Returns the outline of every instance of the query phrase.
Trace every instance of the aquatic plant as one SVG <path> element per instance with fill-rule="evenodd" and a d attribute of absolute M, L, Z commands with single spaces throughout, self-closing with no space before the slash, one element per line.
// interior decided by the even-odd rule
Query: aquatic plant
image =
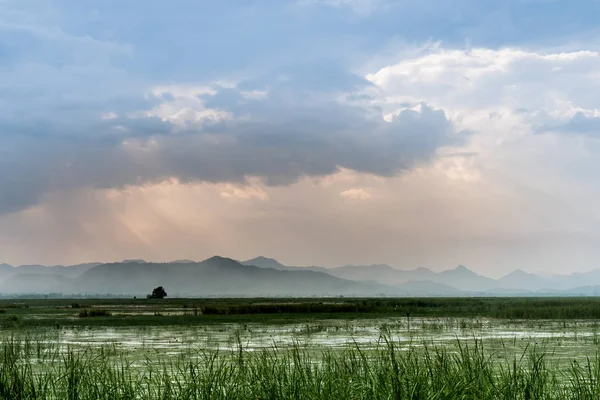
<path fill-rule="evenodd" d="M 469 343 L 457 341 L 453 347 L 408 346 L 385 337 L 375 349 L 364 349 L 357 345 L 342 351 L 327 350 L 317 353 L 297 344 L 288 349 L 269 348 L 258 351 L 246 351 L 240 340 L 235 351 L 211 351 L 197 349 L 183 357 L 165 360 L 148 357 L 141 363 L 134 363 L 118 351 L 104 352 L 97 349 L 57 351 L 57 346 L 48 340 L 22 339 L 13 337 L 0 343 L 0 399 L 183 399 L 468 399 L 595 399 L 600 397 L 600 356 L 590 357 L 584 362 L 572 361 L 564 371 L 553 367 L 547 361 L 548 350 L 534 346 L 526 348 L 521 354 L 509 354 L 499 362 L 495 353 L 485 352 L 483 340 Z"/>

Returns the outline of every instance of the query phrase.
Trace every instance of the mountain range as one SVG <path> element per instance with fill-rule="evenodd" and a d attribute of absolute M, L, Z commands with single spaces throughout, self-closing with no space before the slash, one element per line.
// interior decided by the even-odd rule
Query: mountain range
<path fill-rule="evenodd" d="M 181 260 L 164 263 L 153 263 L 142 260 L 128 260 L 112 263 L 90 263 L 68 266 L 23 265 L 16 267 L 6 264 L 0 264 L 0 294 L 6 296 L 17 295 L 59 293 L 67 295 L 130 295 L 143 296 L 157 286 L 164 286 L 170 295 L 176 297 L 249 296 L 455 296 L 592 295 L 600 294 L 600 269 L 582 273 L 544 277 L 520 270 L 514 271 L 498 279 L 493 279 L 476 273 L 461 265 L 453 269 L 437 272 L 424 268 L 401 270 L 385 264 L 367 265 L 352 265 L 330 268 L 315 266 L 287 266 L 274 259 L 261 256 L 250 260 L 238 261 L 228 258 L 216 256 L 203 261 Z"/>
<path fill-rule="evenodd" d="M 544 277 L 520 270 L 516 270 L 498 279 L 493 279 L 476 273 L 464 266 L 460 265 L 453 269 L 437 272 L 422 267 L 409 270 L 398 269 L 386 264 L 362 265 L 349 265 L 331 268 L 317 267 L 300 267 L 286 266 L 271 258 L 261 257 L 240 262 L 245 265 L 284 270 L 306 270 L 323 272 L 336 277 L 356 281 L 377 283 L 394 286 L 403 285 L 414 282 L 442 284 L 460 293 L 470 295 L 487 294 L 491 295 L 500 294 L 522 294 L 526 293 L 539 294 L 562 292 L 569 294 L 588 293 L 590 287 L 600 286 L 600 268 L 583 273 L 576 273 Z"/>

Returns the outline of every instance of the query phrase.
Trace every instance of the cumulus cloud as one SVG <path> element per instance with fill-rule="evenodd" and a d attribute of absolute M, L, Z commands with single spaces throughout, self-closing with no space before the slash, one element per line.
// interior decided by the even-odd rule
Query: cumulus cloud
<path fill-rule="evenodd" d="M 551 170 L 562 176 L 576 173 L 586 177 L 585 168 L 571 161 L 585 152 L 597 153 L 598 147 L 592 140 L 597 130 L 598 104 L 593 94 L 600 89 L 597 71 L 600 67 L 600 54 L 592 49 L 579 49 L 558 52 L 505 48 L 446 49 L 437 46 L 422 55 L 403 59 L 365 76 L 375 86 L 367 89 L 373 95 L 387 119 L 423 101 L 445 110 L 448 117 L 456 127 L 474 132 L 461 151 L 469 155 L 463 157 L 459 152 L 447 158 L 454 165 L 445 167 L 448 177 L 472 180 L 479 179 L 498 180 L 500 175 L 504 176 L 498 184 L 505 184 L 507 176 L 521 187 L 548 185 L 544 190 L 555 190 L 563 184 L 552 180 L 549 174 L 539 171 L 542 164 L 547 172 Z M 563 135 L 565 139 L 540 137 L 539 133 L 552 136 Z M 580 137 L 581 141 L 570 142 L 568 137 Z M 557 142 L 563 146 L 559 152 Z"/>
<path fill-rule="evenodd" d="M 210 87 L 180 84 L 180 85 L 159 86 L 151 89 L 151 95 L 157 98 L 159 103 L 150 110 L 143 112 L 138 112 L 137 115 L 141 115 L 149 117 L 157 117 L 164 121 L 169 122 L 181 128 L 187 127 L 201 128 L 205 125 L 212 125 L 232 118 L 232 114 L 226 110 L 210 108 L 206 108 L 203 96 L 210 96 L 217 93 L 216 89 Z"/>
<path fill-rule="evenodd" d="M 121 188 L 131 185 L 142 185 L 174 178 L 182 182 L 245 182 L 251 177 L 261 177 L 268 185 L 287 185 L 304 176 L 325 176 L 343 168 L 390 177 L 432 158 L 439 147 L 456 143 L 460 138 L 442 110 L 423 104 L 413 110 L 403 110 L 389 122 L 384 121 L 377 109 L 345 103 L 339 100 L 341 93 L 352 93 L 359 84 L 369 85 L 359 78 L 341 73 L 327 85 L 320 85 L 321 80 L 335 76 L 330 69 L 321 77 L 316 70 L 287 70 L 284 74 L 275 72 L 273 81 L 267 83 L 269 96 L 258 95 L 249 101 L 247 87 L 256 84 L 257 79 L 239 83 L 239 87 L 229 88 L 218 85 L 174 85 L 155 87 L 150 90 L 152 108 L 131 113 L 115 109 L 92 120 L 82 119 L 80 125 L 71 125 L 81 131 L 79 137 L 64 136 L 57 121 L 48 118 L 42 137 L 25 139 L 12 132 L 0 139 L 6 148 L 11 148 L 0 163 L 0 186 L 12 189 L 0 194 L 0 211 L 9 212 L 35 204 L 44 193 L 81 188 Z M 71 112 L 75 118 L 80 117 L 76 109 Z M 23 129 L 23 124 L 12 129 Z M 263 86 L 266 78 L 260 79 Z"/>
<path fill-rule="evenodd" d="M 508 108 L 516 112 L 537 112 L 544 110 L 550 113 L 555 113 L 565 109 L 569 104 L 588 109 L 595 108 L 596 102 L 589 89 L 599 87 L 596 70 L 600 67 L 600 56 L 598 52 L 585 50 L 558 53 L 529 51 L 513 48 L 491 49 L 483 48 L 465 49 L 450 49 L 436 48 L 428 54 L 398 62 L 380 69 L 366 77 L 381 90 L 380 99 L 387 109 L 393 112 L 393 105 L 414 104 L 423 101 L 452 111 L 479 110 L 499 111 Z"/>

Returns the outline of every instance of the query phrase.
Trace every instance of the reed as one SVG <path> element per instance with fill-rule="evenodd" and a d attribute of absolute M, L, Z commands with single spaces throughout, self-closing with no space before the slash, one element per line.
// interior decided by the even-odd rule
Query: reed
<path fill-rule="evenodd" d="M 600 399 L 600 358 L 597 354 L 583 362 L 572 361 L 565 369 L 555 368 L 546 361 L 548 350 L 534 346 L 526 349 L 520 354 L 508 354 L 498 362 L 496 354 L 486 352 L 482 341 L 468 342 L 457 341 L 454 346 L 440 347 L 399 343 L 385 337 L 373 348 L 363 348 L 357 344 L 345 350 L 312 351 L 297 344 L 288 349 L 270 348 L 259 351 L 246 351 L 240 343 L 236 351 L 209 351 L 198 349 L 187 352 L 185 357 L 163 360 L 150 358 L 133 361 L 117 351 L 61 349 L 47 340 L 19 339 L 14 337 L 0 344 L 0 399 L 163 399 L 437 399 Z"/>

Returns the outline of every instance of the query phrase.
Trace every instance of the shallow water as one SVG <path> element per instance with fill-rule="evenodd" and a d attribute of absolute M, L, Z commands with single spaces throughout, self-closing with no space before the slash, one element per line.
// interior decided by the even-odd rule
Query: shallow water
<path fill-rule="evenodd" d="M 437 318 L 387 318 L 383 319 L 345 320 L 313 320 L 309 322 L 292 324 L 219 324 L 190 327 L 157 327 L 79 328 L 54 330 L 46 329 L 25 332 L 17 330 L 7 330 L 0 332 L 0 340 L 27 335 L 35 340 L 40 340 L 61 353 L 68 350 L 83 351 L 93 349 L 110 351 L 136 359 L 154 357 L 164 359 L 186 355 L 205 350 L 237 350 L 241 347 L 248 352 L 267 348 L 285 349 L 294 346 L 316 351 L 327 349 L 341 350 L 350 346 L 357 346 L 368 350 L 376 347 L 385 340 L 392 340 L 398 344 L 397 349 L 405 349 L 411 346 L 455 346 L 458 340 L 465 342 L 483 341 L 485 349 L 498 358 L 513 357 L 534 346 L 540 346 L 548 352 L 551 359 L 558 362 L 594 356 L 600 343 L 599 324 L 595 321 L 513 321 L 486 319 Z"/>

